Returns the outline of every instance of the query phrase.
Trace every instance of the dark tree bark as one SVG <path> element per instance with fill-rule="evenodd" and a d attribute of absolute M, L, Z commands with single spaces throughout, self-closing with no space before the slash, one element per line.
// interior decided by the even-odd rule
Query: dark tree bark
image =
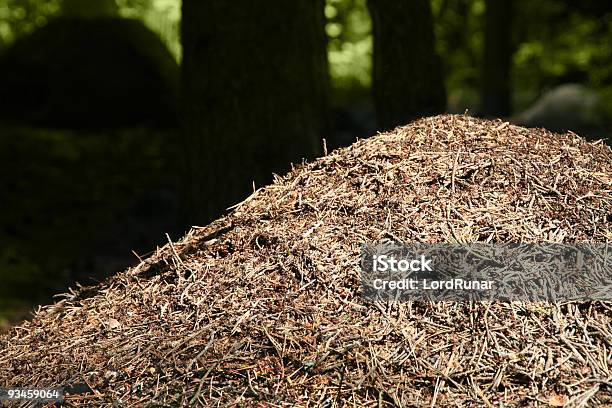
<path fill-rule="evenodd" d="M 510 74 L 513 51 L 512 40 L 512 19 L 513 13 L 512 0 L 486 0 L 483 67 L 481 103 L 481 112 L 483 116 L 497 117 L 506 116 L 511 113 L 511 85 Z"/>
<path fill-rule="evenodd" d="M 204 223 L 219 216 L 225 209 L 247 197 L 252 191 L 253 180 L 258 187 L 272 180 L 272 173 L 289 171 L 291 163 L 297 163 L 316 154 L 327 129 L 328 81 L 324 9 L 324 0 L 274 0 L 263 2 L 244 0 L 183 0 L 183 88 L 185 183 L 183 202 L 186 221 L 193 223 Z"/>
<path fill-rule="evenodd" d="M 405 124 L 416 118 L 442 112 L 446 110 L 446 97 L 441 62 L 435 51 L 435 46 L 432 14 L 429 0 L 369 0 L 368 4 L 372 18 L 374 42 L 373 71 L 373 91 L 379 125 L 383 130 Z"/>

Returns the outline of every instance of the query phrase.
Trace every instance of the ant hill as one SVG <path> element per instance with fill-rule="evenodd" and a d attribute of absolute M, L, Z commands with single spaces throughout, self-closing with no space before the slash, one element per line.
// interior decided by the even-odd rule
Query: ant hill
<path fill-rule="evenodd" d="M 0 56 L 0 113 L 5 119 L 43 126 L 70 128 L 97 128 L 136 125 L 159 126 L 177 126 L 179 66 L 158 36 L 137 20 L 108 17 L 89 18 L 73 17 L 64 17 L 51 20 L 47 25 L 20 39 Z"/>
<path fill-rule="evenodd" d="M 517 406 L 539 400 L 554 406 L 569 404 L 596 406 L 612 403 L 609 381 L 612 312 L 605 302 L 554 303 L 510 302 L 412 302 L 390 303 L 364 299 L 360 281 L 360 246 L 389 237 L 406 242 L 544 242 L 551 243 L 608 242 L 612 240 L 612 150 L 600 142 L 588 142 L 574 134 L 553 134 L 540 129 L 527 129 L 504 122 L 445 115 L 418 120 L 407 126 L 366 139 L 299 167 L 235 206 L 229 214 L 204 227 L 195 228 L 179 242 L 167 244 L 151 258 L 96 287 L 79 288 L 38 311 L 33 318 L 0 338 L 0 383 L 4 386 L 63 386 L 71 406 L 143 406 L 224 405 L 257 406 L 266 403 L 282 406 Z"/>

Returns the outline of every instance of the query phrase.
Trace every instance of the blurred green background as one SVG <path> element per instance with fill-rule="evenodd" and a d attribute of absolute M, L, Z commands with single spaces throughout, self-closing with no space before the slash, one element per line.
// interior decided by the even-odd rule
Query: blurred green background
<path fill-rule="evenodd" d="M 612 16 L 606 3 L 597 1 L 515 0 L 518 23 L 514 24 L 513 39 L 515 50 L 512 62 L 513 108 L 517 112 L 526 108 L 546 90 L 562 83 L 577 82 L 599 91 L 607 107 L 612 106 Z M 450 110 L 454 112 L 479 111 L 479 78 L 482 61 L 483 33 L 485 0 L 431 0 L 438 49 L 443 61 Z M 372 24 L 365 0 L 326 0 L 325 13 L 328 20 L 326 30 L 328 37 L 329 63 L 334 103 L 341 104 L 358 97 L 368 101 L 371 82 Z M 157 34 L 179 64 L 182 56 L 180 37 L 181 0 L 115 0 L 121 17 L 139 19 Z M 44 25 L 61 11 L 61 0 L 1 0 L 0 5 L 0 50 L 9 46 L 15 39 Z M 87 7 L 92 14 L 96 13 L 97 0 L 92 0 Z"/>
<path fill-rule="evenodd" d="M 86 99 L 78 99 L 70 109 L 82 108 L 82 117 L 92 115 L 82 125 L 48 122 L 54 111 L 24 112 L 17 101 L 0 101 L 11 114 L 0 123 L 0 209 L 0 320 L 5 325 L 25 317 L 34 304 L 51 302 L 51 294 L 64 291 L 76 282 L 91 283 L 138 261 L 136 253 L 143 256 L 164 243 L 164 232 L 177 239 L 186 229 L 178 221 L 177 176 L 179 119 L 177 94 L 181 58 L 181 0 L 0 0 L 0 57 L 9 62 L 26 59 L 47 58 L 78 32 L 78 28 L 55 28 L 59 40 L 35 36 L 61 16 L 75 19 L 120 18 L 128 20 L 116 38 L 126 38 L 122 49 L 102 35 L 97 41 L 106 58 L 138 53 L 144 64 L 133 79 L 129 69 L 113 73 L 99 63 L 89 65 L 83 76 L 98 69 L 100 88 L 116 88 L 109 97 L 118 110 L 108 112 Z M 569 83 L 580 88 L 563 88 L 588 109 L 594 121 L 585 127 L 601 138 L 609 135 L 612 100 L 612 8 L 603 1 L 516 0 L 511 36 L 511 117 L 517 117 L 548 92 Z M 332 117 L 338 146 L 350 143 L 356 137 L 365 137 L 377 130 L 372 98 L 372 22 L 366 0 L 326 0 L 325 9 Z M 481 91 L 486 5 L 484 0 L 431 0 L 436 50 L 442 61 L 449 113 L 482 112 Z M 133 95 L 128 86 L 150 72 L 143 86 L 152 90 L 150 95 Z M 74 58 L 74 66 L 80 66 L 88 44 L 70 49 L 63 58 Z M 136 105 L 145 105 L 148 100 L 161 101 L 155 106 L 120 116 Z M 4 75 L 20 75 L 20 64 L 4 71 L 0 60 L 0 84 Z M 6 98 L 10 82 L 0 86 L 0 98 Z M 60 87 L 49 92 L 70 93 L 70 88 Z M 65 81 L 62 72 L 56 72 L 58 82 Z M 24 114 L 25 120 L 10 120 Z M 159 113 L 151 111 L 165 105 Z M 87 125 L 96 120 L 100 126 Z M 108 29 L 101 23 L 101 33 Z"/>

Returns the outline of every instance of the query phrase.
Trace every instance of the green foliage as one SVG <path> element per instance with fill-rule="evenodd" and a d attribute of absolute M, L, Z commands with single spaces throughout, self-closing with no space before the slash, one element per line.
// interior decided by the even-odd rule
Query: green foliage
<path fill-rule="evenodd" d="M 612 49 L 609 44 L 612 37 L 612 11 L 599 16 L 595 16 L 567 6 L 563 2 L 552 0 L 534 2 L 520 0 L 521 22 L 516 28 L 517 49 L 514 56 L 513 81 L 516 92 L 515 104 L 521 109 L 539 95 L 541 91 L 561 83 L 578 82 L 599 90 L 605 98 L 612 90 Z"/>
<path fill-rule="evenodd" d="M 177 61 L 181 61 L 182 57 L 182 49 L 180 39 L 181 0 L 117 0 L 120 12 L 123 17 L 140 19 L 151 29 L 158 34 Z"/>
<path fill-rule="evenodd" d="M 602 97 L 612 106 L 612 48 L 608 45 L 612 34 L 612 13 L 585 12 L 583 2 L 575 4 L 568 0 L 545 0 L 539 1 L 517 0 L 515 4 L 514 37 L 515 51 L 512 70 L 512 83 L 515 111 L 520 111 L 528 106 L 548 88 L 567 82 L 578 82 L 599 90 Z M 485 1 L 481 0 L 432 0 L 438 51 L 444 63 L 450 110 L 462 113 L 466 108 L 473 112 L 479 109 L 479 90 L 482 65 L 487 62 L 482 60 Z"/>
<path fill-rule="evenodd" d="M 435 28 L 438 50 L 443 60 L 448 92 L 449 105 L 453 111 L 462 112 L 467 109 L 473 111 L 478 108 L 478 92 L 480 80 L 483 42 L 483 30 L 484 0 L 469 1 L 463 0 L 451 0 L 447 1 L 434 1 L 432 5 L 435 18 Z"/>
<path fill-rule="evenodd" d="M 328 47 L 331 82 L 338 99 L 346 99 L 351 98 L 357 94 L 365 94 L 371 86 L 372 56 L 372 25 L 367 7 L 366 0 L 326 0 L 325 14 L 328 20 L 326 29 L 329 40 Z"/>
<path fill-rule="evenodd" d="M 35 29 L 45 24 L 50 17 L 57 14 L 60 8 L 60 0 L 2 0 L 0 3 L 0 50 L 20 36 L 30 32 Z"/>
<path fill-rule="evenodd" d="M 432 11 L 434 18 L 434 28 L 436 37 L 437 51 L 443 61 L 449 107 L 453 112 L 474 111 L 478 106 L 478 93 L 480 80 L 483 42 L 483 22 L 485 7 L 484 0 L 432 0 Z"/>

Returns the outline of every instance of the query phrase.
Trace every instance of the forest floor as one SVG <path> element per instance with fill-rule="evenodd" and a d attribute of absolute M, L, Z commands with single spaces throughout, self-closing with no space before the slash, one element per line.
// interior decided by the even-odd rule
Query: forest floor
<path fill-rule="evenodd" d="M 174 162 L 177 132 L 172 130 L 129 129 L 106 131 L 69 131 L 0 125 L 0 256 L 0 328 L 27 317 L 35 305 L 52 303 L 54 294 L 65 292 L 77 282 L 85 285 L 94 283 L 139 262 L 134 252 L 143 257 L 160 245 L 164 245 L 164 234 L 169 233 L 174 239 L 185 231 L 177 230 L 177 176 Z"/>

